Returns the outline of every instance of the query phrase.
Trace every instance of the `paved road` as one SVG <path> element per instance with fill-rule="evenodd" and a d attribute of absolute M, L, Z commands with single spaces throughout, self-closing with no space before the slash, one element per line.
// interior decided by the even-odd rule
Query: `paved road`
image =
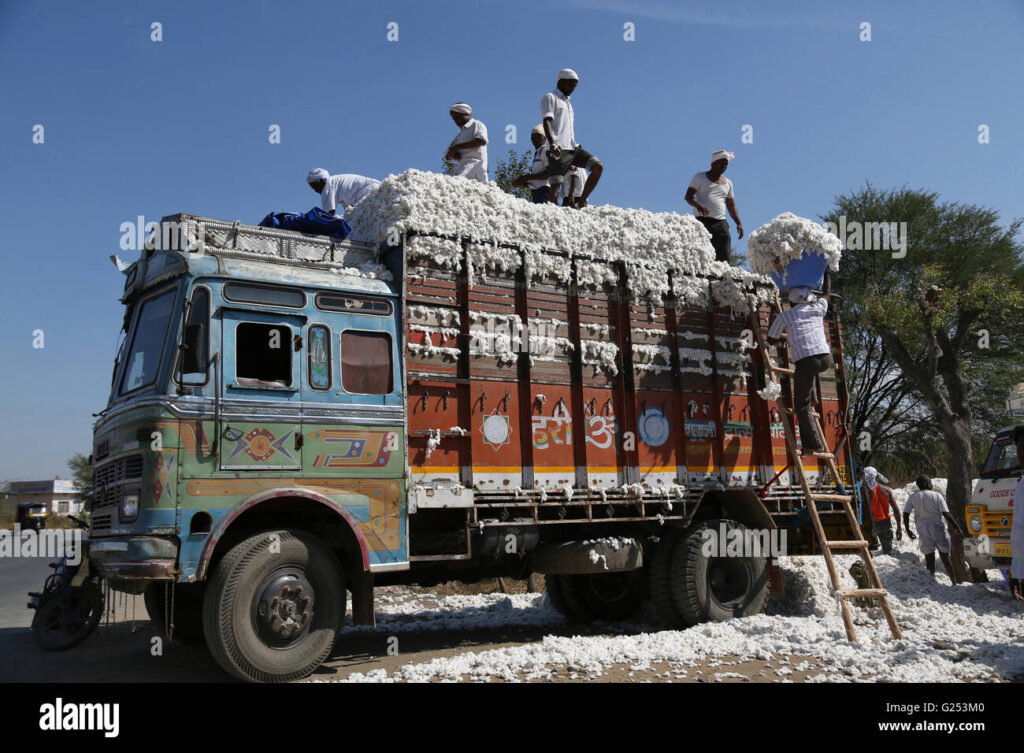
<path fill-rule="evenodd" d="M 40 591 L 48 574 L 53 571 L 47 566 L 50 560 L 46 558 L 5 558 L 0 558 L 0 630 L 17 627 L 29 628 L 34 613 L 26 607 L 28 591 Z"/>

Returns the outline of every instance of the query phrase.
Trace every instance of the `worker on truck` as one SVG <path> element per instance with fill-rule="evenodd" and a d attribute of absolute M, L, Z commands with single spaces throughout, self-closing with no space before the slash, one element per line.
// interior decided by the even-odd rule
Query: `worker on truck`
<path fill-rule="evenodd" d="M 519 175 L 513 184 L 518 187 L 531 189 L 531 203 L 544 203 L 548 202 L 549 193 L 547 165 L 547 146 L 543 125 L 539 124 L 532 129 L 530 138 L 535 150 L 530 174 Z"/>
<path fill-rule="evenodd" d="M 919 491 L 910 495 L 903 509 L 903 520 L 908 536 L 911 540 L 918 539 L 920 550 L 924 556 L 926 567 L 931 574 L 935 574 L 935 552 L 937 548 L 944 567 L 952 582 L 957 583 L 950 557 L 951 541 L 947 525 L 955 526 L 955 521 L 951 516 L 945 498 L 933 488 L 931 480 L 924 475 L 915 480 Z M 913 534 L 910 523 L 911 512 L 917 525 L 918 535 Z"/>
<path fill-rule="evenodd" d="M 324 168 L 312 168 L 307 175 L 307 182 L 314 191 L 320 194 L 322 209 L 334 216 L 339 205 L 345 210 L 357 203 L 381 183 L 380 181 L 364 176 L 353 174 L 341 174 L 331 175 Z"/>
<path fill-rule="evenodd" d="M 540 109 L 544 132 L 548 145 L 549 202 L 557 203 L 566 174 L 574 167 L 584 167 L 589 173 L 582 193 L 573 205 L 578 209 L 587 206 L 589 197 L 599 181 L 603 171 L 603 165 L 599 159 L 584 149 L 576 142 L 574 132 L 574 110 L 569 100 L 580 79 L 574 70 L 566 68 L 558 72 L 556 88 L 542 97 Z"/>
<path fill-rule="evenodd" d="M 888 483 L 888 479 L 873 467 L 867 466 L 863 472 L 862 496 L 869 500 L 871 509 L 874 532 L 881 546 L 883 554 L 891 554 L 893 538 L 892 529 L 892 519 L 895 518 L 897 527 L 896 541 L 902 540 L 902 528 L 900 522 L 900 514 L 891 489 L 878 482 Z"/>
<path fill-rule="evenodd" d="M 472 118 L 472 108 L 468 103 L 458 102 L 450 106 L 450 116 L 460 130 L 445 152 L 445 159 L 456 162 L 455 175 L 478 180 L 486 184 L 488 180 L 488 165 L 487 148 L 488 138 L 486 126 L 479 120 Z"/>
<path fill-rule="evenodd" d="M 726 216 L 727 210 L 736 224 L 739 239 L 744 238 L 744 230 L 735 205 L 733 183 L 723 175 L 735 155 L 723 149 L 717 149 L 712 154 L 710 170 L 700 172 L 694 175 L 687 189 L 684 200 L 694 208 L 696 217 L 711 234 L 711 241 L 718 261 L 731 262 L 731 237 Z"/>

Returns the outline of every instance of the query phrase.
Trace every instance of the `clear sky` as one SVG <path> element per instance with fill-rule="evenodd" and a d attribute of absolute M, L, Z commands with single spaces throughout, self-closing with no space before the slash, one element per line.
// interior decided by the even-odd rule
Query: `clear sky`
<path fill-rule="evenodd" d="M 41 2 L 0 0 L 0 205 L 3 209 L 0 409 L 0 480 L 68 477 L 67 457 L 90 452 L 92 414 L 105 406 L 120 317 L 121 276 L 106 257 L 136 258 L 119 248 L 121 223 L 181 212 L 256 223 L 269 211 L 305 211 L 317 202 L 303 178 L 311 166 L 381 177 L 410 168 L 436 170 L 455 129 L 446 111 L 453 101 L 468 100 L 491 134 L 491 162 L 506 153 L 506 125 L 517 126 L 521 151 L 559 68 L 573 67 L 582 78 L 574 97 L 577 139 L 605 163 L 604 177 L 591 201 L 664 211 L 691 211 L 682 201 L 685 186 L 718 146 L 737 153 L 727 174 L 735 183 L 737 204 L 747 233 L 785 210 L 817 219 L 837 196 L 862 186 L 930 188 L 947 200 L 995 207 L 1006 221 L 1024 215 L 1024 75 L 1024 1 L 940 0 L 893 2 L 687 2 L 433 0 L 357 2 Z M 270 126 L 280 125 L 281 144 L 269 143 Z M 990 128 L 990 144 L 977 142 L 981 124 Z M 152 41 L 152 23 L 162 24 L 162 41 Z M 44 330 L 43 348 L 33 348 L 35 330 Z M 753 126 L 753 143 L 742 143 L 745 125 Z M 635 42 L 625 40 L 627 21 L 635 25 Z M 390 23 L 397 23 L 398 41 L 387 41 Z M 870 41 L 861 41 L 864 23 L 870 23 Z M 39 124 L 45 141 L 32 143 Z"/>

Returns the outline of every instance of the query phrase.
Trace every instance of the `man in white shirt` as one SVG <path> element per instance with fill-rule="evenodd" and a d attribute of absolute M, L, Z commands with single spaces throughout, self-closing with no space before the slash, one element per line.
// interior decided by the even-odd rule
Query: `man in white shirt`
<path fill-rule="evenodd" d="M 530 189 L 532 203 L 544 203 L 548 202 L 547 167 L 547 146 L 543 126 L 539 124 L 531 130 L 531 141 L 535 150 L 531 169 L 529 174 L 518 176 L 514 183 L 517 187 Z"/>
<path fill-rule="evenodd" d="M 695 173 L 685 195 L 685 201 L 695 208 L 695 216 L 712 234 L 712 243 L 718 261 L 731 261 L 731 238 L 726 217 L 727 210 L 737 225 L 738 239 L 743 239 L 744 231 L 735 205 L 733 183 L 723 175 L 735 154 L 722 149 L 718 149 L 713 152 L 710 171 Z"/>
<path fill-rule="evenodd" d="M 540 108 L 543 128 L 548 145 L 548 184 L 553 188 L 549 193 L 549 201 L 557 203 L 561 185 L 570 169 L 577 167 L 584 167 L 590 174 L 579 198 L 573 206 L 580 208 L 587 206 L 589 197 L 599 181 L 603 170 L 603 165 L 598 158 L 582 148 L 574 137 L 574 111 L 569 99 L 578 84 L 579 77 L 572 69 L 563 69 L 558 74 L 556 89 L 543 96 Z"/>
<path fill-rule="evenodd" d="M 336 209 L 339 204 L 344 211 L 357 203 L 381 183 L 377 180 L 356 174 L 343 174 L 331 175 L 325 170 L 321 168 L 312 168 L 307 175 L 307 182 L 314 191 L 320 194 L 322 208 L 334 216 Z"/>
<path fill-rule="evenodd" d="M 924 554 L 927 569 L 933 576 L 935 572 L 935 552 L 937 548 L 944 567 L 952 582 L 956 582 L 950 557 L 951 542 L 946 520 L 952 525 L 956 525 L 950 514 L 945 498 L 939 493 L 933 490 L 931 480 L 927 477 L 921 476 L 916 481 L 919 491 L 910 495 L 903 509 L 903 520 L 910 539 L 918 538 L 920 551 Z M 917 529 L 916 537 L 910 526 L 910 514 L 913 513 Z"/>
<path fill-rule="evenodd" d="M 797 288 L 790 291 L 791 308 L 780 313 L 770 327 L 768 337 L 770 342 L 780 342 L 782 333 L 786 334 L 791 360 L 795 365 L 795 373 L 793 377 L 793 395 L 794 409 L 798 417 L 803 454 L 827 451 L 824 440 L 815 429 L 815 424 L 811 419 L 816 375 L 832 367 L 833 363 L 830 347 L 825 336 L 824 317 L 827 312 L 830 292 L 830 279 L 826 272 L 823 295 L 819 298 L 807 288 Z"/>
<path fill-rule="evenodd" d="M 1012 558 L 1010 572 L 1010 584 L 1013 598 L 1018 601 L 1024 601 L 1024 510 L 1024 475 L 1016 486 L 1012 499 L 1013 511 L 1013 520 L 1011 530 L 1011 550 Z M 1024 424 L 1016 427 L 1013 436 L 1016 448 L 1018 463 L 1020 467 L 1024 468 Z"/>
<path fill-rule="evenodd" d="M 467 103 L 457 102 L 450 107 L 450 115 L 455 123 L 460 129 L 456 137 L 449 146 L 445 154 L 445 160 L 453 160 L 457 163 L 455 175 L 478 180 L 486 184 L 488 182 L 487 129 L 483 123 L 471 117 L 473 109 Z"/>

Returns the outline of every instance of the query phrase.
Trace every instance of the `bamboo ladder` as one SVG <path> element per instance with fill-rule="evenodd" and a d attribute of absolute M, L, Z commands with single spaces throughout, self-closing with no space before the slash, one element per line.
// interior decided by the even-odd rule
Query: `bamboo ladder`
<path fill-rule="evenodd" d="M 793 426 L 787 417 L 795 415 L 792 389 L 786 397 L 780 395 L 778 409 L 783 415 L 783 425 L 788 453 L 799 478 L 814 530 L 821 547 L 830 578 L 833 591 L 840 603 L 841 613 L 848 639 L 855 643 L 857 639 L 848 601 L 855 598 L 876 598 L 894 638 L 902 639 L 903 635 L 889 604 L 886 590 L 882 585 L 869 551 L 869 542 L 860 537 L 855 540 L 829 540 L 818 513 L 817 501 L 842 503 L 852 533 L 860 534 L 860 528 L 852 507 L 853 495 L 818 493 L 811 489 L 796 443 Z M 841 586 L 832 550 L 855 551 L 860 557 L 868 575 L 870 588 L 846 589 Z M 792 377 L 795 373 L 794 368 L 779 366 L 773 361 L 760 324 L 758 307 L 752 295 L 748 297 L 752 329 L 765 360 L 770 383 L 781 387 L 776 375 L 780 374 Z M 815 458 L 825 461 L 838 486 L 842 484 L 832 451 L 810 453 Z M 811 417 L 820 436 L 824 438 L 819 413 L 812 409 Z M 776 317 L 783 312 L 781 302 L 777 293 L 774 299 L 773 312 Z"/>

